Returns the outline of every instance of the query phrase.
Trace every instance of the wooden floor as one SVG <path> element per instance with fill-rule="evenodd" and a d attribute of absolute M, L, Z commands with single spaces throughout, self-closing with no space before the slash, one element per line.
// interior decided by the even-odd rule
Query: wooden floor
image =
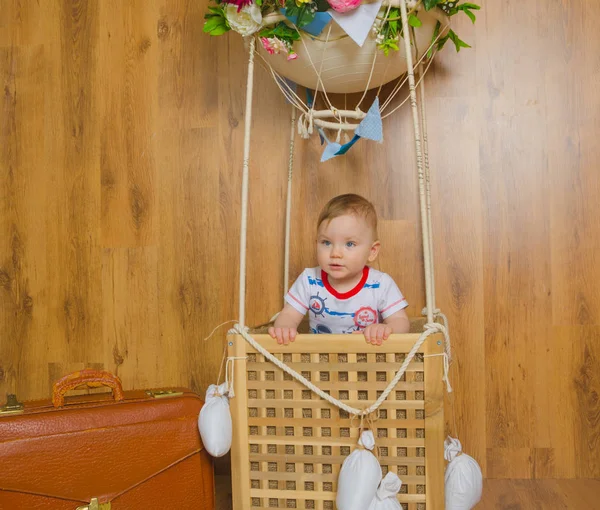
<path fill-rule="evenodd" d="M 600 480 L 596 479 L 560 480 L 514 480 L 490 479 L 485 481 L 482 500 L 475 510 L 496 510 L 500 509 L 511 510 L 557 510 L 561 509 L 576 510 L 593 510 L 600 509 Z M 217 476 L 217 503 L 216 510 L 232 510 L 231 499 L 230 480 L 228 476 Z"/>

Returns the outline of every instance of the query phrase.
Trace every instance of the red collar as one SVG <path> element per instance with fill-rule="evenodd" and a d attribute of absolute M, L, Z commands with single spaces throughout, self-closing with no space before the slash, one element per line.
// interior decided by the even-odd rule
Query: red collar
<path fill-rule="evenodd" d="M 368 278 L 369 272 L 369 267 L 365 266 L 363 269 L 363 273 L 361 278 L 355 287 L 348 291 L 343 293 L 338 292 L 337 290 L 332 287 L 328 280 L 328 274 L 323 270 L 321 270 L 321 277 L 326 290 L 336 298 L 341 299 L 347 299 L 352 297 L 356 295 L 364 286 Z"/>

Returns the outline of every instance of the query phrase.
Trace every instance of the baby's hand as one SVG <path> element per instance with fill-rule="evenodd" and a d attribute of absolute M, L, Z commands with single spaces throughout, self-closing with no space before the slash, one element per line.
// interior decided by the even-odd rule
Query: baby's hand
<path fill-rule="evenodd" d="M 270 327 L 268 330 L 269 335 L 274 339 L 276 339 L 278 344 L 288 345 L 289 343 L 294 341 L 298 331 L 294 328 L 280 327 Z"/>
<path fill-rule="evenodd" d="M 380 324 L 373 324 L 368 326 L 362 331 L 357 331 L 357 333 L 363 333 L 365 338 L 366 342 L 375 345 L 382 345 L 383 341 L 387 340 L 389 336 L 392 332 L 392 328 L 388 325 L 379 323 Z"/>

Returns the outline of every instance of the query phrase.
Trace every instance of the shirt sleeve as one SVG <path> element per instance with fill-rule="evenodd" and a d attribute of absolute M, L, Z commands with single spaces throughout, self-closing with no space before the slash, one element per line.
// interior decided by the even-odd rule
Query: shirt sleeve
<path fill-rule="evenodd" d="M 298 311 L 300 313 L 304 315 L 310 309 L 308 308 L 309 302 L 309 288 L 307 270 L 304 270 L 291 287 L 285 297 L 285 301 Z"/>
<path fill-rule="evenodd" d="M 383 320 L 399 311 L 407 307 L 408 303 L 392 278 L 388 275 L 384 274 L 381 281 L 381 295 L 379 299 L 379 312 Z"/>

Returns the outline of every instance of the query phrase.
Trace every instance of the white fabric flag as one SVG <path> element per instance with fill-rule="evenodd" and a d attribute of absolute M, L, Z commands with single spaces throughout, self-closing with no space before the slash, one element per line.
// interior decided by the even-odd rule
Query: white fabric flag
<path fill-rule="evenodd" d="M 327 11 L 337 23 L 348 35 L 352 39 L 361 47 L 362 47 L 374 23 L 381 6 L 383 0 L 378 0 L 373 3 L 364 3 L 354 10 L 344 13 L 337 12 L 332 9 Z"/>

